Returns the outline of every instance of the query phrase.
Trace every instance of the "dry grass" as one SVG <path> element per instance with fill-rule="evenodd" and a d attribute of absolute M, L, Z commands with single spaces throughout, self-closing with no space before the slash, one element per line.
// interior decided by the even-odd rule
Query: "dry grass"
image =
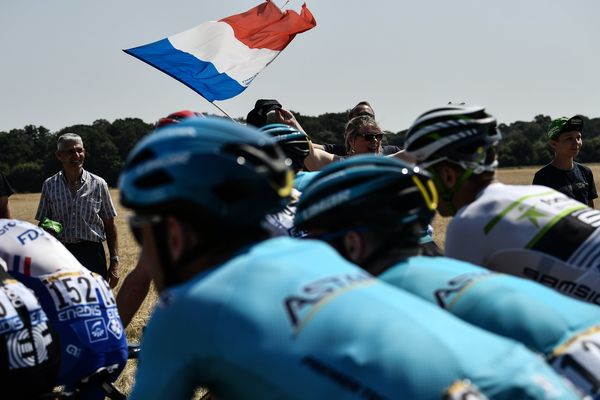
<path fill-rule="evenodd" d="M 111 190 L 111 194 L 119 215 L 116 220 L 119 234 L 120 257 L 123 277 L 136 265 L 139 249 L 127 227 L 126 216 L 130 213 L 118 204 L 118 190 Z M 39 194 L 15 194 L 10 198 L 13 217 L 35 223 L 34 217 L 39 199 Z M 156 293 L 153 289 L 150 294 L 133 320 L 127 330 L 127 336 L 130 342 L 139 342 L 142 329 L 146 324 L 157 298 Z M 540 167 L 521 168 L 500 169 L 498 176 L 500 181 L 507 184 L 530 184 L 534 174 Z M 130 362 L 117 383 L 118 387 L 128 393 L 132 387 L 135 369 L 135 362 Z M 436 216 L 433 224 L 434 228 L 434 240 L 443 247 L 446 228 L 449 219 Z M 590 165 L 596 178 L 596 186 L 600 189 L 600 183 L 597 179 L 600 175 L 600 164 L 598 165 Z"/>

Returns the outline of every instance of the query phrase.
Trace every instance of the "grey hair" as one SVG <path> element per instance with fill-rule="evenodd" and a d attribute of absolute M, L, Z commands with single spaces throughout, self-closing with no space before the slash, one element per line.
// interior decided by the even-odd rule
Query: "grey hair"
<path fill-rule="evenodd" d="M 62 150 L 67 142 L 71 142 L 76 141 L 83 143 L 82 137 L 74 133 L 66 133 L 61 135 L 58 139 L 57 144 L 57 150 L 60 151 Z"/>

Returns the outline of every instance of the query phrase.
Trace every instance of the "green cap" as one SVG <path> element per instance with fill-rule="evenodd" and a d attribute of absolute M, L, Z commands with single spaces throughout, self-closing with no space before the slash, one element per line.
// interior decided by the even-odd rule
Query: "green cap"
<path fill-rule="evenodd" d="M 547 132 L 548 139 L 554 139 L 561 133 L 573 131 L 581 132 L 583 128 L 583 120 L 581 116 L 576 115 L 576 116 L 569 118 L 565 117 L 561 117 L 556 119 L 552 121 Z"/>
<path fill-rule="evenodd" d="M 62 233 L 63 229 L 63 227 L 61 223 L 56 221 L 51 220 L 48 218 L 44 218 L 40 226 L 44 229 L 53 233 L 58 234 Z"/>

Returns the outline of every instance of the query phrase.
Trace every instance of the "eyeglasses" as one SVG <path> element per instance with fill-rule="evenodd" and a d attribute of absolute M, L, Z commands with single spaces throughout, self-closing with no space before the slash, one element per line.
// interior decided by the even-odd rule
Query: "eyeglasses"
<path fill-rule="evenodd" d="M 372 141 L 375 139 L 379 140 L 377 141 L 382 141 L 383 135 L 382 133 L 375 134 L 371 133 L 357 133 L 356 136 L 358 137 L 362 137 L 367 141 Z"/>
<path fill-rule="evenodd" d="M 131 215 L 128 219 L 129 226 L 134 238 L 139 245 L 142 245 L 142 239 L 141 228 L 144 226 L 148 226 L 155 225 L 162 222 L 163 220 L 162 216 L 158 215 Z"/>

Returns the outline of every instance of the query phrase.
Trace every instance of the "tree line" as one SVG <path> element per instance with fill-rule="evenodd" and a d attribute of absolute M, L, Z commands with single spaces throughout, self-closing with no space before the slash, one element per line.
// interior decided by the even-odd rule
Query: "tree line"
<path fill-rule="evenodd" d="M 39 192 L 44 179 L 56 173 L 61 166 L 55 156 L 57 138 L 63 133 L 72 132 L 79 134 L 83 138 L 86 154 L 85 168 L 89 171 L 104 177 L 110 186 L 117 186 L 119 173 L 128 153 L 140 139 L 153 130 L 154 125 L 137 118 L 116 119 L 113 123 L 103 119 L 94 121 L 91 125 L 79 124 L 66 127 L 56 132 L 51 132 L 43 126 L 28 125 L 21 129 L 14 129 L 7 132 L 0 131 L 0 171 L 6 175 L 17 192 Z M 552 154 L 548 146 L 545 134 L 551 121 L 550 116 L 538 115 L 531 121 L 517 121 L 510 124 L 500 124 L 499 128 L 504 136 L 499 149 L 499 162 L 501 167 L 509 167 L 546 164 L 551 160 Z M 344 126 L 347 120 L 347 112 L 340 112 L 311 116 L 295 113 L 298 120 L 315 143 L 343 143 Z M 600 162 L 600 118 L 590 119 L 584 116 L 584 126 L 583 135 L 584 145 L 578 159 L 581 163 Z M 384 143 L 402 147 L 405 131 L 386 132 Z"/>

